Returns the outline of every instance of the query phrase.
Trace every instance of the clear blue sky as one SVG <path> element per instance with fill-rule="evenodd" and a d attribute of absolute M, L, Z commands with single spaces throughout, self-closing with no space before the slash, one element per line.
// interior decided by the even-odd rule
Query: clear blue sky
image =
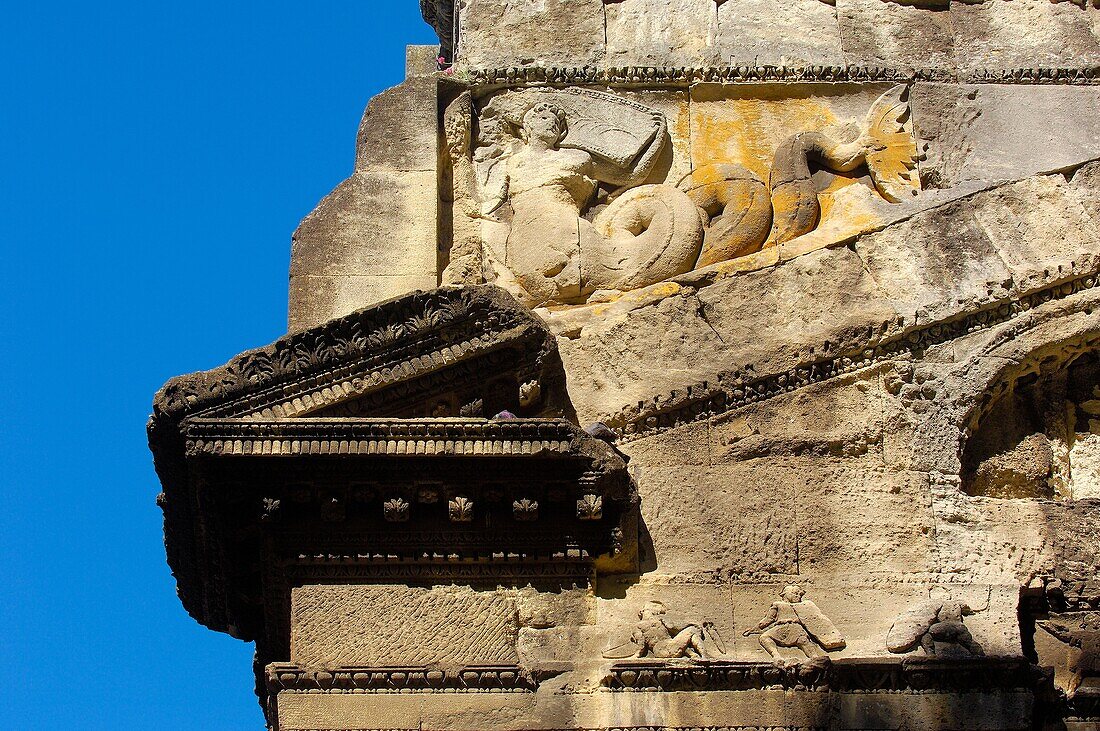
<path fill-rule="evenodd" d="M 431 29 L 420 20 L 417 0 L 318 2 L 10 2 L 0 14 L 0 243 L 3 249 L 0 325 L 4 350 L 0 370 L 5 406 L 0 422 L 0 591 L 0 655 L 6 675 L 0 698 L 0 727 L 15 729 L 261 729 L 251 670 L 252 646 L 207 630 L 185 615 L 164 558 L 155 476 L 143 432 L 153 393 L 169 376 L 219 365 L 241 350 L 267 343 L 284 332 L 290 236 L 298 221 L 352 169 L 356 124 L 369 97 L 402 79 L 405 44 L 435 43 Z"/>

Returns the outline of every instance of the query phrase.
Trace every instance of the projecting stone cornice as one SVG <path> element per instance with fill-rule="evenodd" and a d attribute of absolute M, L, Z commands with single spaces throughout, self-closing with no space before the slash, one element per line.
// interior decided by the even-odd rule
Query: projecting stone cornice
<path fill-rule="evenodd" d="M 148 437 L 164 490 L 157 500 L 164 512 L 166 550 L 185 608 L 206 626 L 259 641 L 286 654 L 288 583 L 352 575 L 364 581 L 398 578 L 477 582 L 495 577 L 518 581 L 585 582 L 601 555 L 614 561 L 633 540 L 634 523 L 627 518 L 637 501 L 620 455 L 609 445 L 561 417 L 571 414 L 554 338 L 539 319 L 498 288 L 483 286 L 414 293 L 285 337 L 268 346 L 241 354 L 220 368 L 172 379 L 156 396 Z"/>

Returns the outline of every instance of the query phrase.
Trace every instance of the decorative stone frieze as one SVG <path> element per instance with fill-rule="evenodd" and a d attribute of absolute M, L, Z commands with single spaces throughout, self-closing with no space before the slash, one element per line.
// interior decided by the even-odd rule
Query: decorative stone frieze
<path fill-rule="evenodd" d="M 823 665 L 784 667 L 765 662 L 753 663 L 717 661 L 688 665 L 679 665 L 637 661 L 618 663 L 612 666 L 603 683 L 614 691 L 697 691 L 712 690 L 739 691 L 772 689 L 878 693 L 938 693 L 956 691 L 1033 688 L 1037 682 L 1036 674 L 1029 664 L 1021 658 L 989 657 L 962 662 L 922 658 L 901 661 L 893 659 L 839 660 Z"/>
<path fill-rule="evenodd" d="M 1088 85 L 1100 83 L 1100 67 L 1046 67 L 999 69 L 976 69 L 960 75 L 937 69 L 909 69 L 872 66 L 821 65 L 801 67 L 728 65 L 705 67 L 595 67 L 575 68 L 535 66 L 482 69 L 471 69 L 466 72 L 470 83 L 480 87 L 517 86 L 533 84 L 604 85 L 620 86 L 633 84 L 684 87 L 700 83 L 820 82 L 836 83 L 875 82 L 909 83 L 916 82 L 945 82 L 987 84 L 1055 84 Z"/>

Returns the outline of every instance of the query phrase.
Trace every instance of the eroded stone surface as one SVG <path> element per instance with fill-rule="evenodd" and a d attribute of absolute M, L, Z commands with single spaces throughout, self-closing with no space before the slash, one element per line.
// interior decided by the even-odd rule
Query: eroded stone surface
<path fill-rule="evenodd" d="M 677 0 L 671 3 L 666 0 L 625 0 L 605 4 L 605 29 L 607 46 L 604 62 L 610 65 L 635 65 L 639 66 L 672 64 L 689 66 L 708 65 L 721 59 L 720 49 L 715 43 L 719 17 L 714 0 Z"/>
<path fill-rule="evenodd" d="M 836 8 L 819 0 L 796 0 L 792 2 L 779 2 L 775 0 L 731 0 L 718 5 L 717 14 L 718 29 L 717 40 L 721 62 L 736 65 L 751 65 L 808 66 L 818 64 L 832 65 L 844 63 Z"/>
<path fill-rule="evenodd" d="M 564 0 L 532 3 L 525 0 L 467 0 L 459 4 L 459 28 L 460 38 L 457 56 L 463 64 L 478 67 L 526 65 L 551 66 L 586 66 L 602 61 L 605 50 L 604 0 Z"/>
<path fill-rule="evenodd" d="M 413 665 L 435 663 L 442 665 L 513 663 L 517 660 L 516 643 L 518 628 L 516 605 L 513 597 L 501 594 L 488 594 L 460 588 L 430 590 L 391 585 L 366 587 L 340 586 L 308 586 L 295 589 L 291 600 L 293 609 L 291 659 L 304 665 L 336 667 L 342 665 Z"/>

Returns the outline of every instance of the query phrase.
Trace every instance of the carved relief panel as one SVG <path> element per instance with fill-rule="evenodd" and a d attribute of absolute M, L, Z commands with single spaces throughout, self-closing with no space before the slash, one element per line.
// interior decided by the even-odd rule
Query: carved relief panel
<path fill-rule="evenodd" d="M 768 85 L 730 89 L 708 84 L 687 92 L 625 92 L 617 94 L 578 88 L 506 91 L 475 101 L 466 92 L 450 105 L 444 121 L 453 180 L 453 241 L 444 283 L 494 282 L 529 306 L 581 304 L 615 299 L 622 293 L 655 285 L 690 271 L 739 259 L 817 233 L 816 239 L 801 242 L 806 251 L 828 245 L 876 225 L 878 209 L 918 195 L 917 148 L 910 121 L 906 87 L 877 84 L 864 87 L 802 86 L 778 90 Z"/>

